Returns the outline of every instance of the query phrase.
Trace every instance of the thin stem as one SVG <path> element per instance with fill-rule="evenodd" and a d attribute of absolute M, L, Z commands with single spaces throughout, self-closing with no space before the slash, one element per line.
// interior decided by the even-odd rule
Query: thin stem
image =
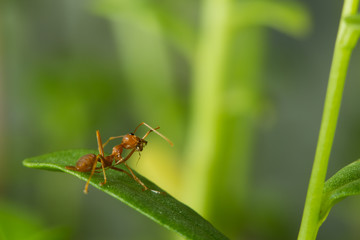
<path fill-rule="evenodd" d="M 201 213 L 205 213 L 204 204 L 208 189 L 208 179 L 211 167 L 216 160 L 214 157 L 216 150 L 216 139 L 218 128 L 219 117 L 222 101 L 222 85 L 224 74 L 224 67 L 230 30 L 229 21 L 230 7 L 232 0 L 204 0 L 202 7 L 201 29 L 195 57 L 192 100 L 192 111 L 189 128 L 190 130 L 185 152 L 186 165 L 184 197 L 186 202 L 195 209 Z"/>
<path fill-rule="evenodd" d="M 350 33 L 346 30 L 347 26 L 341 20 L 338 32 L 330 74 L 324 107 L 323 114 L 318 141 L 314 162 L 309 184 L 301 225 L 298 237 L 299 240 L 307 239 L 305 240 L 315 239 L 319 228 L 321 224 L 319 221 L 319 214 L 323 188 L 326 176 L 327 168 L 337 123 L 345 80 L 348 66 L 353 46 L 347 44 L 343 39 L 351 39 L 343 35 Z M 359 0 L 345 0 L 342 15 L 342 19 L 346 16 L 356 13 L 358 6 Z"/>

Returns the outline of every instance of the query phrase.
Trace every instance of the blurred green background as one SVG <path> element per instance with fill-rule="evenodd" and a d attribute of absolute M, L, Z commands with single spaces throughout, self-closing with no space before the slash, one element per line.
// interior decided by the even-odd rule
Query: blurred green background
<path fill-rule="evenodd" d="M 82 193 L 84 182 L 66 174 L 28 169 L 22 166 L 22 159 L 59 150 L 85 148 L 97 149 L 95 131 L 99 129 L 103 138 L 125 134 L 131 131 L 142 121 L 156 127 L 176 145 L 172 148 L 155 134 L 151 136 L 138 164 L 135 156 L 131 163 L 134 168 L 176 197 L 192 207 L 232 239 L 295 239 L 298 231 L 314 154 L 334 44 L 342 5 L 342 1 L 229 0 L 95 0 L 91 1 L 79 0 L 1 0 L 0 5 L 0 239 L 83 239 L 176 239 L 175 235 L 129 207 L 91 187 L 87 196 Z M 328 177 L 360 156 L 360 112 L 358 107 L 360 86 L 359 49 L 356 47 L 350 65 L 338 127 L 330 162 Z M 317 239 L 359 239 L 360 198 L 353 197 L 335 206 L 320 231 Z"/>

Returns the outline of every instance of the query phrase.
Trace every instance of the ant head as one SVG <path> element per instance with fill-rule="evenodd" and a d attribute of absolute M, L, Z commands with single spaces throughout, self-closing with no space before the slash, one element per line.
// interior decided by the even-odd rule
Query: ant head
<path fill-rule="evenodd" d="M 146 146 L 147 142 L 146 140 L 139 138 L 139 141 L 137 145 L 136 146 L 136 150 L 138 151 L 142 151 L 145 146 Z"/>
<path fill-rule="evenodd" d="M 137 137 L 134 133 L 130 133 L 126 135 L 125 135 L 122 140 L 122 146 L 126 149 L 132 149 L 136 148 L 141 140 L 139 137 Z"/>

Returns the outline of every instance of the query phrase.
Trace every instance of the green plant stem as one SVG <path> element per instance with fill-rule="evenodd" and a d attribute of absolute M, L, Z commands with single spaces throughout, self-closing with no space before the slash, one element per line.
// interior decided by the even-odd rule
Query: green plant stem
<path fill-rule="evenodd" d="M 342 96 L 347 70 L 354 42 L 351 36 L 349 37 L 351 34 L 343 20 L 345 17 L 356 13 L 358 6 L 359 0 L 345 0 L 342 15 L 342 20 L 339 27 L 330 74 L 324 107 L 317 147 L 312 171 L 309 184 L 302 220 L 298 237 L 299 240 L 306 240 L 315 239 L 319 228 L 321 224 L 319 217 L 320 208 L 324 184 L 327 170 L 328 162 L 334 137 Z"/>
<path fill-rule="evenodd" d="M 232 0 L 203 0 L 202 11 L 201 28 L 195 58 L 194 70 L 192 86 L 192 108 L 187 145 L 185 151 L 185 187 L 183 196 L 186 203 L 201 213 L 206 215 L 204 205 L 209 186 L 211 180 L 210 171 L 216 160 L 222 160 L 214 157 L 216 150 L 217 132 L 219 128 L 219 116 L 222 104 L 223 98 L 222 84 L 224 79 L 224 67 L 230 31 L 229 25 L 231 5 Z"/>

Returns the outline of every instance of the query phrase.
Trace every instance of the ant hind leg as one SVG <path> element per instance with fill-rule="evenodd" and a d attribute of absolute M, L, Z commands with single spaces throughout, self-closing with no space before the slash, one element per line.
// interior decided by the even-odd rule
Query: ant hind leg
<path fill-rule="evenodd" d="M 87 194 L 88 192 L 88 187 L 91 179 L 95 171 L 97 163 L 97 161 L 95 161 L 93 165 L 91 173 L 86 184 L 84 189 L 84 193 Z"/>

